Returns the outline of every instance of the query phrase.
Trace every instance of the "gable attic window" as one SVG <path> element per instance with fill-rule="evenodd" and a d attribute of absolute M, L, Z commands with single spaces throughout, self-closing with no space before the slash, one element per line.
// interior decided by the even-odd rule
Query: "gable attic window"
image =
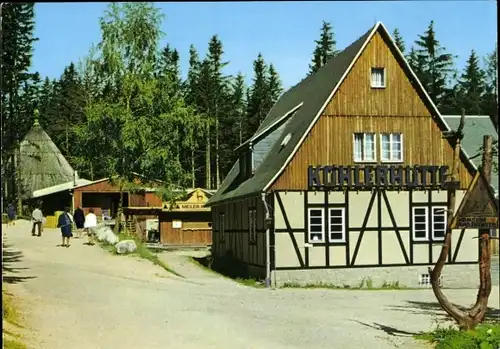
<path fill-rule="evenodd" d="M 249 146 L 249 147 L 243 150 L 240 156 L 239 163 L 241 179 L 245 180 L 249 178 L 253 175 L 254 171 L 254 160 L 253 147 L 251 142 Z"/>
<path fill-rule="evenodd" d="M 372 67 L 374 68 L 371 68 L 371 87 L 374 88 L 385 88 L 386 80 L 385 72 L 385 68 L 376 67 Z"/>

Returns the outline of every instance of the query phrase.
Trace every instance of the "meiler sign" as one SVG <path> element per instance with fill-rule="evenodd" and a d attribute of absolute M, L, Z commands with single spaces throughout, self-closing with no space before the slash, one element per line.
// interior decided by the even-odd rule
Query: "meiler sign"
<path fill-rule="evenodd" d="M 308 169 L 308 187 L 311 189 L 348 189 L 391 188 L 397 189 L 402 188 L 420 189 L 429 188 L 444 188 L 447 178 L 448 166 L 383 166 L 338 166 L 334 165 L 328 166 L 314 166 L 310 165 Z"/>

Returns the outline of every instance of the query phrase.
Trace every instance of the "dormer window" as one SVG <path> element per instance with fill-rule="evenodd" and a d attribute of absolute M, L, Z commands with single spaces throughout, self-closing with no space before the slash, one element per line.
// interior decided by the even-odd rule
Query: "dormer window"
<path fill-rule="evenodd" d="M 249 178 L 253 175 L 254 171 L 254 160 L 253 147 L 251 142 L 250 146 L 242 151 L 241 155 L 239 160 L 240 174 L 242 180 L 245 180 Z"/>
<path fill-rule="evenodd" d="M 385 88 L 386 82 L 385 72 L 385 68 L 378 67 L 374 67 L 372 68 L 371 69 L 371 87 L 374 88 Z"/>

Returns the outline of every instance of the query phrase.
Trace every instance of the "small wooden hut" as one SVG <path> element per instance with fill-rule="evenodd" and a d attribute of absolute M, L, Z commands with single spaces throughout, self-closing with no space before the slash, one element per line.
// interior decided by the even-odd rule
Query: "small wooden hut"
<path fill-rule="evenodd" d="M 208 200 L 213 194 L 213 192 L 199 188 L 189 190 L 186 196 L 182 201 L 178 201 L 174 204 L 165 203 L 162 211 L 159 216 L 160 232 L 160 242 L 165 245 L 196 246 L 204 246 L 211 245 L 212 241 L 211 214 L 211 209 L 205 206 Z"/>
<path fill-rule="evenodd" d="M 136 232 L 145 240 L 149 242 L 153 242 L 172 247 L 204 247 L 210 245 L 212 241 L 211 214 L 210 208 L 205 207 L 205 204 L 214 192 L 200 188 L 193 189 L 187 189 L 185 195 L 174 203 L 163 202 L 156 206 L 150 204 L 149 207 L 134 207 L 131 205 L 123 210 L 129 223 L 128 227 L 132 232 Z"/>

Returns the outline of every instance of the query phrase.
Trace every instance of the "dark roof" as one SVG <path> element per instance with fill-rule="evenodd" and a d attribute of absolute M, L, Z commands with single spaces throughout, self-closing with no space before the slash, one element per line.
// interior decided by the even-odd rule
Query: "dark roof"
<path fill-rule="evenodd" d="M 241 183 L 236 182 L 239 172 L 239 159 L 233 166 L 214 196 L 208 201 L 207 205 L 226 200 L 249 196 L 260 192 L 280 169 L 294 149 L 307 129 L 323 106 L 325 102 L 352 62 L 369 36 L 373 29 L 371 29 L 313 74 L 304 79 L 286 92 L 281 97 L 269 112 L 267 116 L 258 129 L 255 134 L 259 133 L 302 102 L 303 104 L 291 118 L 282 134 L 292 133 L 291 138 L 286 147 L 280 150 L 280 142 L 276 142 L 253 176 Z"/>
<path fill-rule="evenodd" d="M 74 177 L 74 171 L 72 167 L 51 139 L 42 128 L 36 120 L 33 126 L 20 144 L 21 166 L 21 197 L 26 198 L 31 197 L 34 191 L 73 181 Z"/>
<path fill-rule="evenodd" d="M 465 151 L 471 161 L 478 167 L 481 165 L 482 158 L 480 154 L 480 149 L 483 145 L 483 135 L 491 135 L 494 140 L 498 140 L 498 135 L 494 125 L 489 116 L 479 116 L 465 115 L 465 122 L 463 131 L 464 133 L 464 137 L 461 142 L 461 146 Z M 443 115 L 444 119 L 454 131 L 458 128 L 460 121 L 460 115 Z M 491 178 L 491 184 L 497 194 L 498 192 L 498 174 L 492 171 Z M 498 161 L 498 157 L 494 157 L 493 161 Z"/>

